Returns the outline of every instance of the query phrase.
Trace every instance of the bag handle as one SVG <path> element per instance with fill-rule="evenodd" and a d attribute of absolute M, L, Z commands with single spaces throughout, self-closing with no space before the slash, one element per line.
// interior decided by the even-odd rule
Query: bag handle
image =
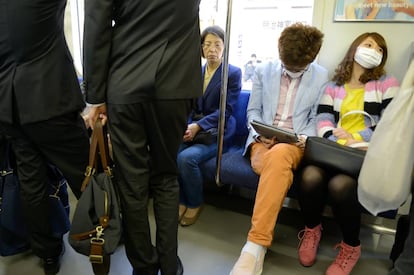
<path fill-rule="evenodd" d="M 90 148 L 89 153 L 89 163 L 86 169 L 85 174 L 85 178 L 82 183 L 81 190 L 83 192 L 88 184 L 91 176 L 96 173 L 98 152 L 100 157 L 102 167 L 107 175 L 111 177 L 112 175 L 112 170 L 109 164 L 109 154 L 108 141 L 106 136 L 104 133 L 104 128 L 102 124 L 102 119 L 98 118 L 95 123 L 94 128 L 92 132 Z"/>
<path fill-rule="evenodd" d="M 341 121 L 346 117 L 350 115 L 357 114 L 362 114 L 369 118 L 371 122 L 371 127 L 375 126 L 376 124 L 375 120 L 374 119 L 370 114 L 365 111 L 359 110 L 353 110 L 344 114 L 338 122 L 337 125 L 339 127 L 341 127 Z"/>
<path fill-rule="evenodd" d="M 99 149 L 101 164 L 104 171 L 108 176 L 112 176 L 112 170 L 110 166 L 109 149 L 108 140 L 106 132 L 103 127 L 101 119 L 98 119 L 95 124 L 95 126 L 98 130 L 97 134 Z"/>
<path fill-rule="evenodd" d="M 347 116 L 355 114 L 361 114 L 369 118 L 371 122 L 371 127 L 375 126 L 376 124 L 375 120 L 374 119 L 370 114 L 365 111 L 359 110 L 353 110 L 344 114 L 337 124 L 338 127 L 341 127 L 341 120 Z M 349 147 L 356 148 L 365 148 L 369 146 L 369 142 L 361 142 L 357 143 L 349 145 Z"/>

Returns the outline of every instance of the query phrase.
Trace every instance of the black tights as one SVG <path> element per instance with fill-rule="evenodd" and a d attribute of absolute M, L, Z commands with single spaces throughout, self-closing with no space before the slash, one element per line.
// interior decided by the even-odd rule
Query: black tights
<path fill-rule="evenodd" d="M 301 183 L 299 189 L 299 202 L 303 216 L 304 216 L 305 224 L 308 228 L 313 228 L 321 223 L 321 215 L 326 203 L 330 203 L 334 215 L 339 225 L 343 235 L 343 240 L 346 244 L 357 247 L 360 243 L 359 237 L 361 221 L 361 208 L 357 198 L 357 181 L 351 177 L 343 174 L 330 174 L 318 167 L 310 165 L 304 168 Z"/>

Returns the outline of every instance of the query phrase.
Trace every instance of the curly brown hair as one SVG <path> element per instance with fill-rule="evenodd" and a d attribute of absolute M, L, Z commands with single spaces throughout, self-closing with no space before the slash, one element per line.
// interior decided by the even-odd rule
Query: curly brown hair
<path fill-rule="evenodd" d="M 372 80 L 377 80 L 386 73 L 384 67 L 387 59 L 388 53 L 386 42 L 382 35 L 376 32 L 367 32 L 360 35 L 353 41 L 348 50 L 341 63 L 337 67 L 334 74 L 332 80 L 336 82 L 336 84 L 340 86 L 351 80 L 354 58 L 357 48 L 366 38 L 370 37 L 382 48 L 383 52 L 382 60 L 379 66 L 371 69 L 366 69 L 364 73 L 360 77 L 359 81 L 360 81 L 364 84 Z"/>
<path fill-rule="evenodd" d="M 322 45 L 324 34 L 315 27 L 302 24 L 303 23 L 295 23 L 285 28 L 281 34 L 278 42 L 279 52 L 279 56 L 283 64 L 288 67 L 305 67 L 312 62 L 313 62 L 319 52 Z"/>

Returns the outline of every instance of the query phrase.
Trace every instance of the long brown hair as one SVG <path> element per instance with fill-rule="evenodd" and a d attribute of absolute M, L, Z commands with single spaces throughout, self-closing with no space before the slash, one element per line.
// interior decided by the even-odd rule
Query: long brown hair
<path fill-rule="evenodd" d="M 350 80 L 352 75 L 353 65 L 355 53 L 358 47 L 366 38 L 370 37 L 375 40 L 379 47 L 381 47 L 383 51 L 382 54 L 383 54 L 382 59 L 380 65 L 376 67 L 371 69 L 367 69 L 360 77 L 359 81 L 365 84 L 369 81 L 373 80 L 377 80 L 386 73 L 384 67 L 387 59 L 388 53 L 386 42 L 382 35 L 376 32 L 367 32 L 360 35 L 353 41 L 341 63 L 337 67 L 334 75 L 332 79 L 338 85 L 343 85 Z"/>

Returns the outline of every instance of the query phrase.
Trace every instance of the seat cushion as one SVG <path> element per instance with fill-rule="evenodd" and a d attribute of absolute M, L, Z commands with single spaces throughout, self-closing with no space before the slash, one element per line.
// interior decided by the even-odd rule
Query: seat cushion
<path fill-rule="evenodd" d="M 238 136 L 242 136 L 247 137 L 249 133 L 247 126 L 246 119 L 247 121 L 246 112 L 248 103 L 250 95 L 250 91 L 242 90 L 239 96 L 237 103 L 233 112 L 233 116 L 234 116 L 237 122 L 236 131 L 235 135 Z"/>
<path fill-rule="evenodd" d="M 237 149 L 239 150 L 234 150 L 226 152 L 222 156 L 221 162 L 220 179 L 221 184 L 226 185 L 232 185 L 245 187 L 256 191 L 259 178 L 253 171 L 250 165 L 250 161 L 242 155 L 242 148 Z M 204 179 L 208 182 L 215 182 L 216 168 L 216 158 L 212 158 L 202 164 L 202 168 Z"/>

